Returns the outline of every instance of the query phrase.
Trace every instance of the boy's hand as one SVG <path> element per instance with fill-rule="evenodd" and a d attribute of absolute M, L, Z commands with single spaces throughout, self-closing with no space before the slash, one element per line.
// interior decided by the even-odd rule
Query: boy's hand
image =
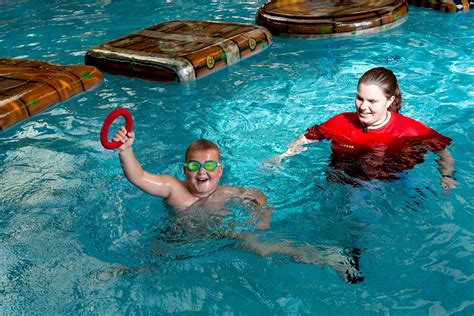
<path fill-rule="evenodd" d="M 131 147 L 134 141 L 135 137 L 134 131 L 128 132 L 124 126 L 121 126 L 118 132 L 114 135 L 113 140 L 116 141 L 121 142 L 124 144 L 118 148 L 121 152 Z"/>
<path fill-rule="evenodd" d="M 266 209 L 261 208 L 260 211 L 261 214 L 260 215 L 261 217 L 259 222 L 255 227 L 254 229 L 257 230 L 266 230 L 270 228 L 270 218 L 273 210 L 272 208 Z"/>

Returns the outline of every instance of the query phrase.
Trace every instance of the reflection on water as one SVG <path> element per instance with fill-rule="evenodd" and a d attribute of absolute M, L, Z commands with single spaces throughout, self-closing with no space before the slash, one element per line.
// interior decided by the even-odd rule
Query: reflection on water
<path fill-rule="evenodd" d="M 193 206 L 170 217 L 167 223 L 158 231 L 155 238 L 156 244 L 153 248 L 153 252 L 161 257 L 165 257 L 173 259 L 183 259 L 195 257 L 208 254 L 217 251 L 222 248 L 234 244 L 242 232 L 251 230 L 255 224 L 253 205 L 246 206 L 238 201 L 234 201 L 227 205 L 226 209 L 218 209 L 214 210 L 204 209 L 198 206 Z"/>

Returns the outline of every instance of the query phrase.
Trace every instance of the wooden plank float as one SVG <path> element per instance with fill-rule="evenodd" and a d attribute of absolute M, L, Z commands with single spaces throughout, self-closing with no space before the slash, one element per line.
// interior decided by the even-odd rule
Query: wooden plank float
<path fill-rule="evenodd" d="M 468 11 L 474 7 L 474 0 L 408 0 L 408 4 L 416 6 L 429 8 L 443 12 L 448 12 L 455 13 L 459 11 Z"/>
<path fill-rule="evenodd" d="M 18 122 L 36 114 L 56 103 L 66 100 L 75 95 L 81 92 L 89 89 L 101 82 L 103 78 L 101 72 L 94 67 L 81 65 L 61 66 L 41 61 L 0 58 L 0 131 Z"/>
<path fill-rule="evenodd" d="M 349 1 L 341 0 L 270 0 L 260 7 L 256 15 L 256 23 L 266 27 L 275 35 L 286 37 L 305 38 L 321 38 L 369 34 L 374 33 L 395 27 L 406 21 L 408 10 L 407 0 L 353 0 Z"/>
<path fill-rule="evenodd" d="M 139 78 L 152 81 L 171 82 L 188 82 L 212 73 L 217 70 L 237 62 L 241 59 L 251 56 L 269 46 L 272 41 L 270 32 L 263 27 L 249 24 L 227 23 L 203 21 L 168 21 L 139 31 L 105 43 L 89 50 L 85 57 L 86 64 L 95 66 L 101 70 L 109 73 Z"/>

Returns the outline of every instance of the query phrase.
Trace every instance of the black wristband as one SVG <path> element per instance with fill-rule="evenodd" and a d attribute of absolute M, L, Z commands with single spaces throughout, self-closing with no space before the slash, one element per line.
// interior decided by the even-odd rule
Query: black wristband
<path fill-rule="evenodd" d="M 453 179 L 455 179 L 454 174 L 455 176 L 455 171 L 451 172 L 453 173 L 447 174 L 442 174 L 443 179 L 445 177 Z"/>

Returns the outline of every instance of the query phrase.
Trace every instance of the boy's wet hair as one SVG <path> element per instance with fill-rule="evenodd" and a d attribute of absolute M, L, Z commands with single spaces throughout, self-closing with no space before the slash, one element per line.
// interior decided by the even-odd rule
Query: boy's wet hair
<path fill-rule="evenodd" d="M 402 100 L 401 93 L 396 77 L 392 71 L 383 67 L 376 67 L 378 68 L 373 68 L 364 73 L 360 79 L 359 78 L 358 87 L 362 84 L 369 85 L 375 85 L 382 88 L 384 94 L 386 98 L 390 98 L 391 96 L 395 96 L 394 100 L 388 109 L 390 111 L 398 113 L 401 108 L 402 104 Z"/>
<path fill-rule="evenodd" d="M 206 139 L 200 139 L 196 141 L 195 141 L 189 145 L 186 151 L 185 157 L 185 161 L 188 161 L 188 157 L 194 152 L 201 151 L 215 150 L 218 154 L 218 158 L 220 162 L 221 158 L 221 154 L 219 149 L 217 145 L 211 141 L 210 141 Z"/>

